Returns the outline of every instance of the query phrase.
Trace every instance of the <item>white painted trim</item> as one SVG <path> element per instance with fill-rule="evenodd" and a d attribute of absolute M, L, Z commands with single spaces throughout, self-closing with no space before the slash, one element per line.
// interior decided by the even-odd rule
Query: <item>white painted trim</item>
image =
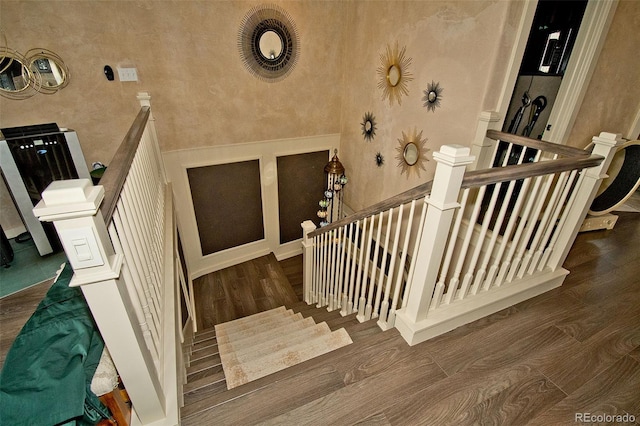
<path fill-rule="evenodd" d="M 633 140 L 640 139 L 639 137 L 640 133 L 640 103 L 639 103 L 637 112 L 635 116 L 634 120 L 629 130 L 626 135 L 625 135 L 628 140 Z"/>
<path fill-rule="evenodd" d="M 530 278 L 494 289 L 429 312 L 426 319 L 413 323 L 407 315 L 407 309 L 403 308 L 397 312 L 395 325 L 405 340 L 411 345 L 420 343 L 464 325 L 536 296 L 560 286 L 569 271 L 560 268 L 554 271 L 538 274 Z"/>
<path fill-rule="evenodd" d="M 516 34 L 516 39 L 509 58 L 509 63 L 504 82 L 502 86 L 496 109 L 501 118 L 497 123 L 497 128 L 502 128 L 504 121 L 505 121 L 511 99 L 515 86 L 533 22 L 538 2 L 537 0 L 525 0 L 522 13 Z"/>
<path fill-rule="evenodd" d="M 281 259 L 301 253 L 299 241 L 280 245 L 277 182 L 277 157 L 328 150 L 328 161 L 334 148 L 340 148 L 340 134 L 330 134 L 317 136 L 250 142 L 238 144 L 215 146 L 164 152 L 163 157 L 168 179 L 173 183 L 180 235 L 182 239 L 186 262 L 189 267 L 191 280 L 203 275 L 273 252 Z M 187 173 L 187 168 L 223 164 L 254 159 L 260 159 L 260 175 L 263 207 L 264 239 L 204 256 L 202 254 Z"/>
<path fill-rule="evenodd" d="M 566 144 L 585 95 L 617 6 L 618 0 L 593 0 L 588 2 L 572 53 L 555 102 L 548 121 L 552 128 L 542 134 L 545 140 L 562 144 Z"/>

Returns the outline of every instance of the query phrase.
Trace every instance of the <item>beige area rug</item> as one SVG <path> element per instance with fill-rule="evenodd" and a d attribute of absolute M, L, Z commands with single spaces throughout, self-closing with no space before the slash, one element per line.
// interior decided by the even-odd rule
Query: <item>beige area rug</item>
<path fill-rule="evenodd" d="M 281 307 L 215 326 L 218 348 L 228 389 L 233 388 L 284 369 L 352 343 L 351 339 L 347 332 L 342 328 L 332 332 L 325 322 L 316 324 L 312 318 L 303 318 L 301 314 Z"/>

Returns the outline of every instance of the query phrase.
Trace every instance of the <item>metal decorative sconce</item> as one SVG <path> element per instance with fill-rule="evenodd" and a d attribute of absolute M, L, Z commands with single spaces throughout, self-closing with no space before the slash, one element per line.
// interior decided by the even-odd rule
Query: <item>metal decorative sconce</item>
<path fill-rule="evenodd" d="M 432 82 L 427 85 L 427 89 L 423 91 L 424 95 L 422 99 L 425 107 L 434 113 L 436 108 L 440 107 L 442 97 L 441 95 L 443 90 L 440 86 L 439 81 L 438 83 Z"/>
<path fill-rule="evenodd" d="M 330 223 L 335 219 L 338 220 L 341 218 L 343 205 L 343 190 L 348 181 L 344 173 L 345 169 L 337 156 L 337 149 L 335 149 L 333 158 L 325 165 L 324 170 L 327 184 L 323 199 L 319 201 L 320 210 L 316 213 L 321 220 L 320 225 L 322 228 Z"/>

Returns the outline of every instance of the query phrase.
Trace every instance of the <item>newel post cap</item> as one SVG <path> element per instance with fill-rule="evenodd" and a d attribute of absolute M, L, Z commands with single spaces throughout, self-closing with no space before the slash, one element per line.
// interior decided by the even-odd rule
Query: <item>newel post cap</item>
<path fill-rule="evenodd" d="M 41 221 L 50 221 L 88 216 L 92 216 L 96 214 L 104 197 L 104 188 L 101 186 L 93 186 L 89 179 L 71 179 L 67 180 L 54 181 L 48 186 L 42 194 L 42 199 L 33 210 L 34 214 Z"/>
<path fill-rule="evenodd" d="M 475 158 L 474 156 L 470 155 L 470 148 L 465 146 L 454 144 L 449 145 L 442 145 L 439 151 L 433 153 L 433 157 L 437 162 L 452 166 L 455 166 L 471 164 Z"/>

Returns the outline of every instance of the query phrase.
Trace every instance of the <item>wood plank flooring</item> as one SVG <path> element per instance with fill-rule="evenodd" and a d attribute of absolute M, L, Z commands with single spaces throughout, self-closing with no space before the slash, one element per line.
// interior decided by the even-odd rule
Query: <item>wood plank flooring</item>
<path fill-rule="evenodd" d="M 196 406 L 185 406 L 184 425 L 220 424 L 325 425 L 379 424 L 384 425 L 575 425 L 576 413 L 617 415 L 632 414 L 640 425 L 640 249 L 640 213 L 621 213 L 615 229 L 580 234 L 565 263 L 571 272 L 562 287 L 413 347 L 407 345 L 395 330 L 364 336 L 352 345 L 234 390 L 234 394 L 201 399 Z M 301 270 L 301 258 L 289 260 L 283 269 L 295 281 Z"/>
<path fill-rule="evenodd" d="M 232 395 L 213 395 L 186 406 L 183 425 L 243 425 L 258 424 L 301 425 L 350 424 L 385 425 L 523 425 L 574 425 L 576 413 L 619 415 L 627 413 L 635 415 L 635 424 L 640 424 L 640 245 L 640 214 L 622 212 L 614 229 L 580 233 L 564 265 L 571 271 L 562 287 L 413 347 L 406 345 L 395 329 L 363 336 L 347 347 L 235 389 Z M 234 272 L 223 272 L 237 282 L 226 289 L 214 289 L 208 305 L 198 307 L 205 312 L 224 294 L 231 296 L 224 314 L 245 315 L 280 298 L 295 299 L 296 290 L 278 295 L 279 290 L 266 290 L 261 284 L 243 291 L 238 283 L 252 272 L 268 280 L 269 271 L 254 264 Z M 0 300 L 0 348 L 6 350 L 12 331 L 21 327 L 47 290 L 34 288 Z M 300 276 L 301 261 L 298 257 L 282 268 L 289 277 Z M 242 291 L 254 293 L 259 300 L 252 304 Z M 215 321 L 217 316 L 209 311 L 210 321 Z M 16 319 L 21 312 L 23 316 L 22 324 Z"/>
<path fill-rule="evenodd" d="M 194 280 L 194 297 L 196 301 L 196 313 L 198 329 L 202 330 L 213 327 L 217 324 L 297 302 L 299 300 L 295 292 L 284 276 L 283 272 L 274 255 L 270 254 L 253 260 L 209 274 Z"/>
<path fill-rule="evenodd" d="M 49 289 L 53 284 L 53 278 L 21 291 L 0 299 L 0 368 L 4 365 L 4 361 L 9 348 L 24 325 L 31 316 Z"/>

